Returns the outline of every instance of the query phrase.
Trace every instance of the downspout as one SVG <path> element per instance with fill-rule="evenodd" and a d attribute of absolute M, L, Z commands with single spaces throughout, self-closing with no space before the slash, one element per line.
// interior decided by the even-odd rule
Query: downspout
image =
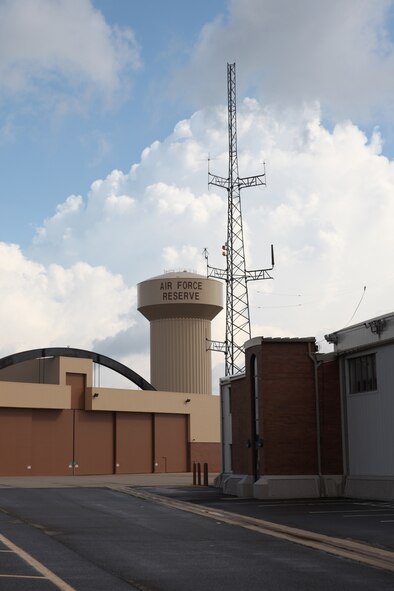
<path fill-rule="evenodd" d="M 342 469 L 345 483 L 349 475 L 349 448 L 347 410 L 347 399 L 345 365 L 344 357 L 339 356 L 339 369 L 340 391 L 341 413 L 342 439 L 342 457 L 343 465 Z"/>
<path fill-rule="evenodd" d="M 263 452 L 262 448 L 263 444 L 262 433 L 262 416 L 260 404 L 260 391 L 258 375 L 258 365 L 257 356 L 254 356 L 253 367 L 253 372 L 254 404 L 255 410 L 254 414 L 255 418 L 255 439 L 254 443 L 256 456 L 255 473 L 256 471 L 255 477 L 256 481 L 262 476 L 263 456 Z"/>
<path fill-rule="evenodd" d="M 321 441 L 320 418 L 320 401 L 319 397 L 318 376 L 318 368 L 322 362 L 317 362 L 315 355 L 311 350 L 311 344 L 312 343 L 308 342 L 308 355 L 312 361 L 314 366 L 314 380 L 315 400 L 316 422 L 316 432 L 317 454 L 318 480 L 319 478 L 319 496 L 321 497 L 325 496 L 324 493 L 324 484 L 322 476 L 321 463 Z"/>

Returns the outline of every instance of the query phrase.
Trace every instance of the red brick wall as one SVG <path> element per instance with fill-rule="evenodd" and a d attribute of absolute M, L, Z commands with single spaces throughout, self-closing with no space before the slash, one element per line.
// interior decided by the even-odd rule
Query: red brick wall
<path fill-rule="evenodd" d="M 232 381 L 231 386 L 232 426 L 232 463 L 233 473 L 254 475 L 254 453 L 260 453 L 260 473 L 270 475 L 318 474 L 316 410 L 315 373 L 314 361 L 309 357 L 309 349 L 313 351 L 313 341 L 264 341 L 260 344 L 246 350 L 246 374 L 244 378 Z M 318 366 L 321 467 L 323 474 L 342 474 L 342 463 L 341 406 L 340 401 L 339 368 L 338 359 L 332 359 Z M 253 439 L 254 432 L 253 415 L 252 386 L 253 374 L 251 365 L 253 356 L 257 357 L 258 371 L 259 408 L 261 421 L 260 434 L 264 443 L 263 448 L 256 452 Z"/>
<path fill-rule="evenodd" d="M 233 473 L 240 474 L 253 474 L 252 448 L 246 447 L 252 438 L 251 423 L 251 400 L 249 384 L 249 376 L 246 378 L 240 379 L 232 382 L 231 387 L 232 432 L 232 467 Z"/>
<path fill-rule="evenodd" d="M 336 358 L 329 362 L 322 363 L 318 369 L 320 421 L 321 460 L 322 474 L 342 474 L 343 470 L 342 451 L 342 436 L 341 413 L 340 389 L 339 374 L 339 360 Z"/>
<path fill-rule="evenodd" d="M 316 414 L 314 380 L 314 365 L 308 354 L 308 342 L 263 342 L 261 345 L 248 349 L 246 357 L 246 366 L 249 371 L 251 355 L 256 354 L 258 363 L 258 380 L 260 396 L 260 416 L 262 417 L 263 459 L 261 466 L 261 473 L 275 475 L 317 474 L 316 427 Z"/>

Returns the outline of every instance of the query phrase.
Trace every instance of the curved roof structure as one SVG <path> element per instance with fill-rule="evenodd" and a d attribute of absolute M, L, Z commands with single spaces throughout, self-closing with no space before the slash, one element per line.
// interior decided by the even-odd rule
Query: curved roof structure
<path fill-rule="evenodd" d="M 25 351 L 7 356 L 0 359 L 0 370 L 13 365 L 26 361 L 47 357 L 70 357 L 86 359 L 90 359 L 96 363 L 115 371 L 128 379 L 137 386 L 143 390 L 156 390 L 153 386 L 133 370 L 119 362 L 111 358 L 101 354 L 90 351 L 80 349 L 65 347 L 48 347 L 50 348 L 37 349 Z"/>

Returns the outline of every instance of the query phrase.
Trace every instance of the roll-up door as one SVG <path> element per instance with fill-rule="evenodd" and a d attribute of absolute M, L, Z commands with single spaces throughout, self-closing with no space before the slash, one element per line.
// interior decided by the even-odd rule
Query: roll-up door
<path fill-rule="evenodd" d="M 136 413 L 116 412 L 116 473 L 123 474 L 128 474 L 151 473 L 153 470 L 153 439 L 152 414 L 148 413 Z"/>
<path fill-rule="evenodd" d="M 31 409 L 22 409 L 0 408 L 0 475 L 5 476 L 16 476 L 29 475 L 31 472 L 31 455 L 30 451 L 31 435 Z"/>
<path fill-rule="evenodd" d="M 72 474 L 73 444 L 73 411 L 69 410 L 59 410 L 33 409 L 32 414 L 31 461 L 31 475 L 68 475 Z"/>
<path fill-rule="evenodd" d="M 76 475 L 101 474 L 112 474 L 114 471 L 114 412 L 89 412 L 81 410 L 75 410 L 75 422 L 74 439 L 75 443 L 74 452 L 74 464 L 75 468 L 74 472 Z"/>
<path fill-rule="evenodd" d="M 155 443 L 155 472 L 184 472 L 188 471 L 188 419 L 187 415 L 175 414 L 154 414 L 155 433 L 154 437 Z"/>

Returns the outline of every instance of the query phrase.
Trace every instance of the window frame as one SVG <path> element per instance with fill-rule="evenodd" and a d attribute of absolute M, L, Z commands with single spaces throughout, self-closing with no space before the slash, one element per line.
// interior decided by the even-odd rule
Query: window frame
<path fill-rule="evenodd" d="M 348 389 L 348 393 L 351 395 L 355 395 L 375 392 L 378 390 L 376 364 L 376 352 L 351 357 L 347 359 Z"/>

